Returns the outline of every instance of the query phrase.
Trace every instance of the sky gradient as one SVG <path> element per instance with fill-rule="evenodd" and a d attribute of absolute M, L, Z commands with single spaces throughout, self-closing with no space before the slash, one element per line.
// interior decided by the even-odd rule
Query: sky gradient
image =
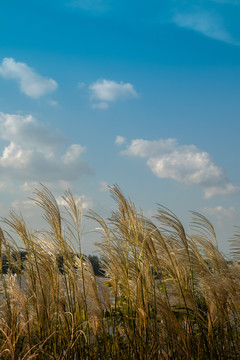
<path fill-rule="evenodd" d="M 82 204 L 85 211 L 90 208 L 107 217 L 115 206 L 108 193 L 108 185 L 119 184 L 125 195 L 130 197 L 147 216 L 153 216 L 159 202 L 172 210 L 187 227 L 191 218 L 189 211 L 198 211 L 207 216 L 215 226 L 220 249 L 226 253 L 229 249 L 228 241 L 237 230 L 233 228 L 240 224 L 240 169 L 239 165 L 240 101 L 240 0 L 212 0 L 190 1 L 178 0 L 159 1 L 81 0 L 26 0 L 2 1 L 0 8 L 0 29 L 2 34 L 0 46 L 0 208 L 2 216 L 7 216 L 9 209 L 21 211 L 31 222 L 40 227 L 39 212 L 33 208 L 28 196 L 32 196 L 32 190 L 41 182 L 48 185 L 62 205 L 61 195 L 69 187 Z M 97 235 L 85 235 L 84 247 L 85 253 L 92 253 Z M 94 227 L 94 223 L 86 225 L 86 231 Z"/>

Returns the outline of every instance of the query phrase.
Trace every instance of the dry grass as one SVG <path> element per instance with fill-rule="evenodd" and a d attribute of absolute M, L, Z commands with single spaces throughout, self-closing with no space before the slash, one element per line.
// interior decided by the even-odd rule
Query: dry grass
<path fill-rule="evenodd" d="M 43 186 L 36 191 L 35 203 L 43 209 L 47 226 L 47 230 L 35 232 L 27 225 L 21 215 L 11 212 L 8 219 L 3 219 L 4 226 L 9 231 L 0 231 L 0 249 L 1 265 L 3 257 L 7 258 L 9 266 L 16 273 L 1 274 L 0 321 L 0 358 L 8 360 L 49 359 L 196 359 L 240 359 L 239 319 L 240 311 L 240 293 L 239 236 L 235 237 L 234 248 L 235 261 L 228 262 L 217 248 L 216 236 L 210 222 L 200 214 L 193 213 L 193 234 L 188 235 L 177 217 L 167 209 L 159 205 L 156 217 L 159 226 L 142 216 L 131 201 L 125 198 L 117 186 L 111 188 L 111 194 L 118 206 L 118 210 L 112 214 L 107 223 L 97 214 L 90 212 L 88 217 L 98 222 L 98 227 L 102 234 L 102 239 L 98 246 L 101 252 L 102 264 L 107 278 L 104 286 L 96 279 L 91 264 L 82 253 L 81 244 L 81 227 L 82 215 L 81 208 L 75 202 L 71 192 L 67 191 L 63 197 L 66 204 L 65 212 L 63 217 L 53 196 L 47 188 Z M 20 240 L 27 252 L 27 258 L 22 266 L 18 245 Z M 62 259 L 62 272 L 59 271 L 59 259 Z"/>

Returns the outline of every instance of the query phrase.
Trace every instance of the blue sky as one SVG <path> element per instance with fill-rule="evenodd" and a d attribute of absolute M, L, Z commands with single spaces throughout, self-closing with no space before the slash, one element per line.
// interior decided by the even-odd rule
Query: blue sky
<path fill-rule="evenodd" d="M 104 216 L 108 216 L 114 205 L 107 191 L 107 185 L 118 184 L 122 189 L 149 217 L 156 211 L 156 203 L 161 203 L 174 211 L 187 227 L 191 217 L 189 210 L 198 211 L 207 216 L 215 225 L 221 251 L 228 252 L 228 239 L 235 233 L 234 226 L 240 223 L 240 169 L 239 164 L 240 100 L 240 0 L 187 1 L 173 0 L 165 1 L 71 0 L 46 1 L 42 0 L 2 1 L 0 8 L 0 28 L 1 32 L 0 53 L 0 209 L 4 217 L 10 209 L 21 210 L 33 224 L 39 225 L 39 215 L 27 198 L 40 181 L 49 186 L 61 204 L 60 195 L 70 186 L 74 194 L 83 204 L 85 211 L 90 207 Z M 94 249 L 93 242 L 98 238 L 85 235 L 84 250 L 91 253 Z M 87 230 L 95 225 L 85 224 Z"/>

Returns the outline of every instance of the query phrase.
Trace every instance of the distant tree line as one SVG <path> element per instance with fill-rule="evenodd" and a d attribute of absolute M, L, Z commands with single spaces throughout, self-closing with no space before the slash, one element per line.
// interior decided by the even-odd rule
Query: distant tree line
<path fill-rule="evenodd" d="M 21 251 L 17 252 L 12 252 L 10 255 L 2 254 L 1 270 L 0 272 L 4 274 L 7 274 L 9 270 L 12 274 L 20 273 L 23 269 L 24 271 L 24 263 L 27 258 L 27 252 L 25 251 Z M 84 259 L 88 258 L 93 268 L 95 276 L 104 276 L 104 271 L 101 267 L 101 263 L 99 257 L 96 255 L 83 255 L 83 261 L 87 261 Z M 57 257 L 57 262 L 60 273 L 64 273 L 64 260 L 63 256 L 59 255 Z"/>

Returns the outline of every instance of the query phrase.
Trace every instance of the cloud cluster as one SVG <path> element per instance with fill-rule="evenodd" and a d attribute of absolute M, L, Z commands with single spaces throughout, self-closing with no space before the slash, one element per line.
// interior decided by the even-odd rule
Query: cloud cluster
<path fill-rule="evenodd" d="M 38 74 L 31 69 L 27 64 L 21 62 L 17 62 L 12 58 L 4 58 L 0 66 L 0 74 L 3 78 L 8 79 L 12 79 L 16 80 L 19 84 L 21 92 L 30 97 L 36 99 L 46 94 L 54 91 L 57 89 L 58 85 L 56 81 L 50 78 L 43 77 Z"/>
<path fill-rule="evenodd" d="M 38 122 L 35 118 L 30 115 L 19 115 L 0 113 L 0 120 L 1 132 L 0 136 L 6 143 L 0 155 L 0 166 L 1 176 L 11 180 L 38 181 L 45 181 L 43 182 L 62 180 L 69 181 L 76 180 L 81 174 L 89 174 L 92 172 L 88 165 L 82 161 L 82 154 L 87 149 L 79 144 L 73 144 L 68 147 L 65 146 L 66 140 L 61 134 Z"/>
<path fill-rule="evenodd" d="M 114 81 L 110 80 L 103 79 L 95 82 L 90 85 L 89 88 L 92 100 L 98 102 L 93 103 L 92 107 L 95 108 L 105 109 L 109 107 L 109 103 L 121 98 L 127 98 L 136 97 L 137 95 L 136 91 L 131 83 L 126 83 L 122 82 L 118 83 Z"/>
<path fill-rule="evenodd" d="M 202 151 L 193 145 L 179 145 L 175 139 L 162 139 L 155 141 L 149 141 L 142 139 L 134 139 L 126 149 L 121 152 L 123 155 L 133 156 L 147 159 L 147 164 L 153 173 L 160 178 L 167 178 L 175 180 L 179 182 L 191 185 L 198 185 L 203 186 L 205 197 L 209 198 L 215 195 L 224 195 L 233 194 L 240 191 L 240 187 L 235 186 L 231 183 L 223 170 L 215 164 L 213 160 L 207 152 Z"/>

